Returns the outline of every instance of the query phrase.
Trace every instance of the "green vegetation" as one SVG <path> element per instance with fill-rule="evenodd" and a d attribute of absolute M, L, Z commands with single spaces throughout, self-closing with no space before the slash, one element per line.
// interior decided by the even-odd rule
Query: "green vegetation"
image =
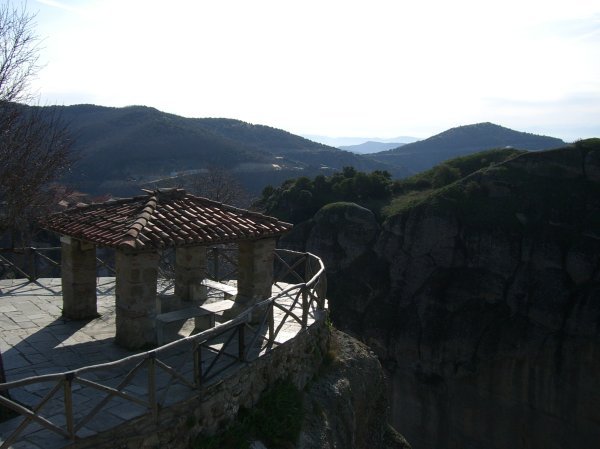
<path fill-rule="evenodd" d="M 369 174 L 357 171 L 352 167 L 345 167 L 342 171 L 329 176 L 318 175 L 314 178 L 302 177 L 285 181 L 280 187 L 276 188 L 269 186 L 265 188 L 256 206 L 265 210 L 268 214 L 276 216 L 281 219 L 296 223 L 309 219 L 322 207 L 328 204 L 336 202 L 354 202 L 370 209 L 377 213 L 391 198 L 393 182 L 389 173 L 385 171 L 374 171 Z"/>
<path fill-rule="evenodd" d="M 414 191 L 408 192 L 399 196 L 395 197 L 390 204 L 383 208 L 383 212 L 384 216 L 388 217 L 404 211 L 422 202 L 426 199 L 431 196 L 433 190 L 424 190 L 422 191 Z"/>
<path fill-rule="evenodd" d="M 248 448 L 252 440 L 261 440 L 267 447 L 275 449 L 289 447 L 295 443 L 300 432 L 303 416 L 302 393 L 288 380 L 275 385 L 263 395 L 255 407 L 248 410 L 241 410 L 235 423 L 222 434 L 209 437 L 199 437 L 192 444 L 193 449 L 241 449 Z"/>
<path fill-rule="evenodd" d="M 505 161 L 513 157 L 527 152 L 510 148 L 511 149 L 495 149 L 468 155 L 451 159 L 428 170 L 417 174 L 411 177 L 395 182 L 394 189 L 394 193 L 403 193 L 413 191 L 429 190 L 433 188 L 440 188 L 483 168 L 489 167 Z"/>
<path fill-rule="evenodd" d="M 439 188 L 425 188 L 426 184 L 432 185 L 440 166 L 404 182 L 399 190 L 422 188 L 424 190 L 413 190 L 396 197 L 384 211 L 389 216 L 399 213 L 409 208 L 425 207 L 434 209 L 437 214 L 451 213 L 459 219 L 462 225 L 472 228 L 503 229 L 509 231 L 530 233 L 553 232 L 558 239 L 571 239 L 576 229 L 594 229 L 600 226 L 600 217 L 590 211 L 588 206 L 590 199 L 600 197 L 600 186 L 586 178 L 581 170 L 584 160 L 597 158 L 600 153 L 600 139 L 589 139 L 577 143 L 573 146 L 542 153 L 526 153 L 515 159 L 511 156 L 502 164 L 494 164 Z M 464 164 L 466 158 L 460 158 L 445 163 L 454 168 L 459 161 L 461 172 L 466 167 L 476 168 L 477 165 Z"/>
<path fill-rule="evenodd" d="M 580 140 L 576 142 L 575 143 L 575 148 L 580 149 L 585 151 L 594 150 L 598 151 L 599 148 L 600 150 L 600 138 L 589 138 L 591 139 Z"/>
<path fill-rule="evenodd" d="M 384 208 L 383 213 L 386 218 L 428 200 L 434 201 L 448 189 L 440 192 L 437 191 L 484 168 L 489 168 L 526 152 L 510 148 L 512 149 L 496 149 L 451 159 L 428 170 L 403 180 L 396 181 L 393 187 L 394 197 L 390 204 Z M 470 181 L 466 187 L 468 196 L 474 198 L 480 191 L 479 185 L 475 181 Z"/>
<path fill-rule="evenodd" d="M 268 214 L 276 216 L 281 219 L 296 223 L 309 219 L 321 208 L 332 203 L 347 202 L 356 203 L 371 210 L 381 219 L 401 211 L 422 201 L 437 190 L 469 175 L 482 168 L 492 166 L 525 152 L 513 149 L 496 149 L 453 159 L 424 172 L 403 180 L 392 181 L 390 174 L 386 171 L 360 172 L 351 167 L 346 167 L 340 172 L 328 177 L 321 175 L 314 178 L 302 177 L 285 181 L 281 186 L 276 188 L 269 186 L 264 189 L 261 197 L 255 206 L 264 210 Z"/>
<path fill-rule="evenodd" d="M 594 161 L 600 158 L 600 139 L 588 139 L 560 149 L 544 152 L 526 152 L 508 148 L 485 151 L 449 160 L 417 175 L 392 182 L 387 172 L 360 173 L 350 167 L 329 177 L 301 178 L 286 181 L 277 189 L 270 187 L 264 190 L 261 202 L 268 212 L 281 218 L 297 222 L 311 218 L 321 207 L 339 207 L 344 200 L 356 203 L 372 210 L 381 221 L 410 209 L 421 208 L 433 209 L 436 214 L 450 214 L 458 219 L 462 225 L 474 228 L 501 228 L 522 232 L 540 232 L 549 223 L 553 223 L 553 230 L 568 238 L 567 227 L 600 227 L 600 218 L 585 210 L 590 198 L 600 198 L 600 186 L 581 175 L 583 160 Z"/>

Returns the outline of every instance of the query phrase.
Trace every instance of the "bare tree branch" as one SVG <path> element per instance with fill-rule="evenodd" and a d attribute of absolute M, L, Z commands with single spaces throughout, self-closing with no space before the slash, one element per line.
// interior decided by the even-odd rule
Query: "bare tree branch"
<path fill-rule="evenodd" d="M 189 178 L 185 186 L 188 191 L 196 195 L 201 196 L 223 203 L 246 208 L 250 205 L 250 196 L 248 193 L 230 172 L 222 168 L 216 167 L 210 167 L 207 173 L 200 173 Z"/>
<path fill-rule="evenodd" d="M 25 102 L 33 99 L 29 90 L 29 82 L 37 73 L 39 69 L 38 61 L 39 41 L 34 29 L 34 16 L 27 13 L 24 5 L 19 9 L 8 3 L 0 6 L 0 102 Z"/>
<path fill-rule="evenodd" d="M 18 102 L 32 101 L 33 97 L 28 89 L 30 80 L 38 72 L 38 45 L 39 41 L 34 29 L 34 16 L 27 13 L 24 6 L 20 9 L 12 7 L 10 3 L 0 5 L 0 235 L 9 232 L 15 237 L 22 238 L 27 235 L 35 218 L 46 211 L 49 204 L 49 184 L 57 179 L 68 167 L 71 159 L 70 152 L 72 144 L 66 125 L 62 123 L 56 109 L 49 109 L 44 111 L 40 108 L 26 106 Z"/>

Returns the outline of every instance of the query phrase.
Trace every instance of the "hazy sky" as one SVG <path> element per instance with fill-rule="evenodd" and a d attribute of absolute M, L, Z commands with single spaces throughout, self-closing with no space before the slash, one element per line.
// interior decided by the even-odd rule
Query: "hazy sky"
<path fill-rule="evenodd" d="M 226 117 L 277 127 L 298 134 L 381 137 L 408 135 L 427 137 L 454 126 L 489 121 L 518 130 L 550 135 L 570 140 L 600 135 L 600 0 L 505 0 L 501 1 L 469 0 L 368 1 L 306 0 L 28 0 L 28 11 L 37 12 L 37 32 L 43 40 L 42 61 L 45 65 L 34 85 L 42 105 L 89 103 L 111 106 L 141 104 L 188 117 Z"/>

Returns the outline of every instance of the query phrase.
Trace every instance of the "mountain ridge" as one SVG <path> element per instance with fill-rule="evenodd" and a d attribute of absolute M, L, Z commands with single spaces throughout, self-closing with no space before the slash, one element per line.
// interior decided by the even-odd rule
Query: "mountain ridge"
<path fill-rule="evenodd" d="M 90 193 L 111 193 L 123 196 L 139 193 L 140 185 L 152 180 L 175 176 L 181 172 L 205 170 L 211 166 L 253 173 L 244 177 L 246 188 L 256 194 L 269 182 L 305 174 L 313 176 L 322 172 L 329 173 L 349 165 L 360 167 L 364 170 L 386 169 L 385 164 L 364 158 L 353 153 L 326 146 L 269 126 L 252 124 L 235 119 L 213 118 L 188 118 L 163 112 L 149 106 L 129 106 L 121 108 L 82 104 L 84 105 L 35 107 L 45 111 L 56 112 L 69 124 L 76 141 L 74 149 L 78 162 L 66 180 L 80 190 Z"/>
<path fill-rule="evenodd" d="M 163 180 L 176 185 L 183 184 L 180 176 L 200 173 L 214 167 L 233 171 L 244 187 L 253 195 L 258 195 L 266 185 L 276 185 L 287 179 L 303 176 L 329 175 L 349 165 L 360 171 L 387 170 L 393 177 L 402 178 L 427 169 L 444 160 L 494 147 L 512 146 L 534 150 L 564 145 L 560 139 L 523 133 L 488 123 L 462 126 L 448 130 L 424 140 L 407 144 L 389 151 L 365 155 L 361 155 L 312 141 L 284 130 L 227 118 L 186 118 L 146 106 L 111 107 L 83 104 L 82 105 L 34 107 L 46 111 L 57 112 L 70 125 L 76 141 L 74 148 L 78 160 L 71 172 L 63 181 L 82 191 L 93 194 L 110 194 L 118 196 L 138 195 L 140 187 Z"/>
<path fill-rule="evenodd" d="M 564 146 L 565 142 L 557 138 L 518 131 L 488 122 L 454 127 L 423 140 L 405 145 L 394 149 L 368 155 L 367 157 L 387 164 L 404 166 L 415 173 L 426 170 L 443 161 L 455 157 L 489 149 L 511 147 L 524 150 L 535 151 L 557 148 Z"/>
<path fill-rule="evenodd" d="M 310 134 L 303 134 L 302 136 L 310 140 L 334 147 L 357 145 L 370 141 L 386 143 L 395 142 L 409 143 L 421 140 L 421 138 L 410 136 L 399 136 L 390 138 L 368 137 L 343 137 L 345 136 L 338 137 Z"/>
<path fill-rule="evenodd" d="M 382 142 L 369 140 L 363 143 L 355 145 L 339 146 L 337 148 L 344 150 L 353 152 L 359 154 L 370 154 L 388 150 L 400 147 L 407 144 L 402 142 Z"/>

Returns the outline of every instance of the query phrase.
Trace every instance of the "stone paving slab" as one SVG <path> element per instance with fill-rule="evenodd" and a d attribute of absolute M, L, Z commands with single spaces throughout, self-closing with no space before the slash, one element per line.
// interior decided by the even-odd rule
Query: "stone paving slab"
<path fill-rule="evenodd" d="M 23 279 L 0 281 L 0 344 L 7 380 L 12 381 L 29 377 L 63 372 L 83 367 L 122 359 L 136 353 L 114 345 L 115 319 L 114 278 L 98 278 L 97 289 L 99 317 L 91 320 L 73 321 L 62 318 L 61 279 L 49 278 L 30 283 Z M 102 411 L 102 419 L 91 419 L 78 433 L 80 437 L 111 428 L 147 412 L 146 408 L 120 398 L 113 397 Z M 36 424 L 30 424 L 16 443 L 11 444 L 11 449 L 28 448 L 59 449 L 69 444 L 68 440 Z M 164 370 L 156 369 L 157 396 L 166 406 L 187 398 L 193 393 L 188 386 L 173 378 Z M 82 418 L 106 396 L 98 390 L 74 382 L 72 389 L 76 421 Z M 27 385 L 11 391 L 11 398 L 33 408 L 57 382 L 46 382 Z M 159 354 L 161 360 L 192 381 L 194 372 L 190 350 L 178 349 Z M 120 369 L 102 370 L 87 373 L 82 377 L 114 388 L 135 364 Z M 65 423 L 63 393 L 60 389 L 43 408 L 43 415 L 55 423 Z M 143 398 L 147 397 L 147 372 L 139 371 L 124 390 L 136 397 Z M 294 338 L 301 326 L 289 316 L 278 335 L 278 343 Z M 226 341 L 226 334 L 211 344 L 212 350 L 202 349 L 203 366 L 207 367 Z M 0 445 L 23 418 L 19 417 L 0 424 Z M 213 368 L 212 373 L 217 373 L 210 381 L 216 381 L 236 367 L 220 373 L 218 371 L 231 362 L 231 358 L 221 357 Z M 225 351 L 235 356 L 238 344 L 235 337 Z M 275 308 L 274 313 L 276 327 L 285 313 Z M 187 335 L 193 329 L 193 320 L 179 331 Z M 279 301 L 290 306 L 294 298 L 288 297 Z M 257 355 L 265 350 L 257 346 L 250 353 Z M 246 343 L 252 340 L 252 333 L 246 332 Z M 168 287 L 162 286 L 162 293 L 168 293 Z"/>

